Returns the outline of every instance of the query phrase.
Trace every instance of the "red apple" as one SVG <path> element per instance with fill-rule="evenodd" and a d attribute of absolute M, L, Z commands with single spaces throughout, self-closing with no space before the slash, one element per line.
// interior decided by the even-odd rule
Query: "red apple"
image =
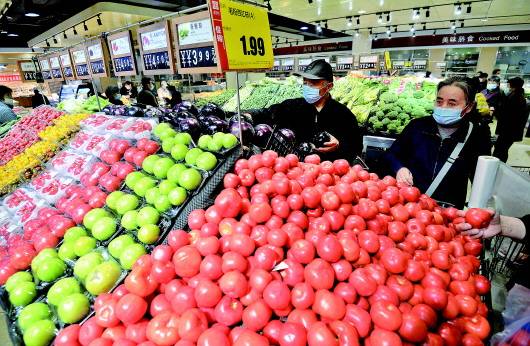
<path fill-rule="evenodd" d="M 123 180 L 118 177 L 114 176 L 110 173 L 106 173 L 106 174 L 101 177 L 100 176 L 99 183 L 107 192 L 111 192 L 117 190 L 120 186 L 122 181 Z"/>
<path fill-rule="evenodd" d="M 64 233 L 70 228 L 75 226 L 75 223 L 70 219 L 64 216 L 60 215 L 55 215 L 48 219 L 47 225 L 53 235 L 57 237 L 63 237 Z M 83 205 L 91 209 L 87 204 L 81 203 L 74 210 L 74 215 L 77 208 L 82 208 Z"/>
<path fill-rule="evenodd" d="M 110 164 L 112 164 L 119 161 L 120 160 L 122 155 L 116 151 L 110 150 L 103 150 L 100 154 L 100 159 L 104 162 Z"/>
<path fill-rule="evenodd" d="M 133 161 L 136 166 L 141 166 L 144 159 L 149 155 L 146 151 L 142 151 L 140 150 L 134 154 L 134 158 Z"/>
<path fill-rule="evenodd" d="M 156 141 L 150 140 L 145 141 L 144 150 L 145 151 L 149 154 L 153 154 L 157 152 L 158 151 L 160 146 L 159 145 Z"/>
<path fill-rule="evenodd" d="M 92 195 L 88 202 L 89 206 L 93 208 L 100 208 L 104 206 L 106 201 L 107 195 L 105 192 L 101 191 L 98 192 Z"/>
<path fill-rule="evenodd" d="M 90 172 L 98 177 L 99 177 L 108 172 L 110 168 L 109 167 L 109 166 L 102 162 L 97 162 L 93 164 L 91 169 Z"/>
<path fill-rule="evenodd" d="M 124 159 L 128 162 L 133 163 L 134 161 L 134 156 L 136 153 L 140 151 L 140 150 L 134 147 L 130 147 L 132 148 L 127 149 L 124 154 Z"/>

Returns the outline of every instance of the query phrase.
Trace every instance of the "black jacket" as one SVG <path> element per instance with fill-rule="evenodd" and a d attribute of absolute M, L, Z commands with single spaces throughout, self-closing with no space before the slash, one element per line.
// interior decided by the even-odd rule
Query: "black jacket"
<path fill-rule="evenodd" d="M 260 110 L 251 112 L 255 124 L 264 123 L 272 125 L 276 125 L 280 128 L 289 128 L 295 132 L 297 143 L 307 142 L 311 142 L 313 137 L 320 132 L 326 131 L 339 140 L 339 146 L 337 150 L 328 154 L 318 153 L 322 160 L 333 160 L 341 158 L 352 162 L 355 157 L 360 155 L 362 147 L 362 137 L 360 133 L 356 118 L 346 106 L 330 98 L 319 113 L 314 105 L 308 103 L 302 98 L 296 98 L 287 100 L 279 104 L 274 105 L 267 109 Z"/>
<path fill-rule="evenodd" d="M 405 167 L 411 171 L 414 183 L 422 192 L 426 191 L 454 149 L 457 143 L 464 140 L 470 123 L 466 120 L 454 134 L 443 140 L 439 134 L 437 124 L 431 116 L 413 120 L 409 123 L 385 155 L 384 160 L 388 173 L 395 175 L 400 168 Z M 466 197 L 468 180 L 473 178 L 478 156 L 483 155 L 490 155 L 491 149 L 489 130 L 485 127 L 474 123 L 472 133 L 458 157 L 447 174 L 431 197 L 439 201 L 450 203 L 459 208 L 464 206 Z"/>
<path fill-rule="evenodd" d="M 487 89 L 483 90 L 482 93 L 485 97 L 489 107 L 494 107 L 493 117 L 497 118 L 501 111 L 505 101 L 506 96 L 505 95 L 503 91 L 499 88 L 496 89 L 491 91 Z"/>
<path fill-rule="evenodd" d="M 518 92 L 512 92 L 506 96 L 506 99 L 498 118 L 496 133 L 500 136 L 506 137 L 514 141 L 522 141 L 524 129 L 529 115 L 529 110 L 524 96 L 524 92 L 516 93 Z"/>
<path fill-rule="evenodd" d="M 526 259 L 517 258 L 517 262 L 523 262 L 522 266 L 517 266 L 514 274 L 508 283 L 506 288 L 511 289 L 514 283 L 522 285 L 530 289 L 530 275 L 528 275 L 530 272 L 530 258 L 524 258 Z M 521 219 L 525 226 L 526 232 L 525 237 L 522 241 L 527 253 L 530 248 L 530 214 L 521 218 Z"/>
<path fill-rule="evenodd" d="M 151 91 L 147 90 L 143 90 L 139 92 L 137 99 L 137 103 L 144 105 L 148 105 L 150 106 L 157 107 L 158 103 L 155 96 Z"/>

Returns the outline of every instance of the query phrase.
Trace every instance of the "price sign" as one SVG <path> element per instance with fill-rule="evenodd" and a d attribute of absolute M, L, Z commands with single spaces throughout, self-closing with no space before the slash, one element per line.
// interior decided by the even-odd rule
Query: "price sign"
<path fill-rule="evenodd" d="M 37 78 L 36 73 L 36 67 L 33 61 L 18 61 L 18 64 L 21 77 L 22 81 L 27 82 L 25 81 L 31 82 L 36 81 Z"/>
<path fill-rule="evenodd" d="M 405 62 L 406 61 L 395 60 L 397 61 L 393 61 L 393 68 L 397 70 L 400 70 L 404 68 Z"/>
<path fill-rule="evenodd" d="M 232 70 L 236 70 L 269 69 L 273 67 L 274 61 L 268 15 L 267 11 L 263 8 L 231 0 L 209 0 L 209 6 L 212 20 L 215 39 L 220 65 L 223 71 Z"/>
<path fill-rule="evenodd" d="M 312 59 L 308 58 L 300 58 L 298 61 L 298 71 L 303 71 L 312 61 Z"/>
<path fill-rule="evenodd" d="M 359 58 L 359 69 L 364 70 L 377 70 L 379 66 L 379 56 L 377 55 L 361 55 Z"/>
<path fill-rule="evenodd" d="M 422 70 L 426 69 L 427 65 L 427 60 L 414 60 L 413 63 L 413 69 L 416 70 Z"/>
<path fill-rule="evenodd" d="M 294 59 L 283 59 L 281 62 L 281 70 L 284 71 L 293 71 L 294 67 Z"/>
<path fill-rule="evenodd" d="M 108 43 L 110 50 L 111 58 L 114 70 L 114 75 L 119 76 L 129 76 L 138 74 L 134 57 L 134 52 L 131 43 L 131 32 L 128 30 L 109 36 L 108 39 Z"/>
<path fill-rule="evenodd" d="M 59 55 L 55 54 L 49 57 L 50 69 L 52 77 L 54 80 L 63 81 L 64 79 L 61 68 L 59 59 Z"/>
<path fill-rule="evenodd" d="M 353 56 L 337 56 L 336 69 L 340 71 L 344 71 L 351 70 L 353 65 Z"/>
<path fill-rule="evenodd" d="M 189 68 L 216 67 L 217 63 L 215 53 L 215 48 L 212 46 L 208 47 L 204 47 L 185 49 L 180 49 L 179 54 L 180 68 Z"/>
<path fill-rule="evenodd" d="M 271 71 L 276 72 L 276 71 L 280 71 L 280 64 L 281 66 L 280 60 L 274 60 L 273 66 L 271 70 Z"/>
<path fill-rule="evenodd" d="M 67 50 L 60 53 L 59 54 L 59 58 L 62 69 L 63 75 L 66 80 L 71 80 L 75 79 L 70 54 L 71 53 Z"/>
<path fill-rule="evenodd" d="M 148 75 L 165 74 L 174 74 L 174 66 L 171 41 L 170 40 L 170 31 L 168 21 L 157 23 L 138 29 L 138 35 L 142 59 L 142 63 L 144 74 Z"/>
<path fill-rule="evenodd" d="M 85 47 L 81 45 L 69 49 L 73 60 L 73 67 L 75 71 L 75 75 L 77 76 L 77 79 L 86 79 L 90 78 L 90 73 L 86 51 Z"/>
<path fill-rule="evenodd" d="M 50 65 L 49 61 L 47 57 L 43 57 L 38 59 L 42 74 L 44 80 L 51 80 L 52 78 L 51 72 L 50 69 Z"/>
<path fill-rule="evenodd" d="M 90 41 L 86 44 L 86 48 L 88 63 L 92 77 L 108 77 L 107 61 L 108 61 L 106 52 L 103 48 L 103 42 L 100 38 L 95 40 Z"/>

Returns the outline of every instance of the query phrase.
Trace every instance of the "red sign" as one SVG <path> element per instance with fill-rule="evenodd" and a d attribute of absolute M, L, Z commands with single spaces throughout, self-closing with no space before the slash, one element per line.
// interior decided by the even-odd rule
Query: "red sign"
<path fill-rule="evenodd" d="M 219 0 L 210 0 L 209 4 L 210 6 L 210 11 L 212 19 L 213 32 L 215 41 L 217 46 L 217 57 L 222 70 L 228 70 L 228 60 L 226 51 L 226 47 L 224 37 Z"/>
<path fill-rule="evenodd" d="M 283 55 L 302 54 L 313 53 L 317 53 L 337 51 L 352 51 L 352 41 L 347 41 L 345 42 L 339 42 L 318 44 L 288 47 L 274 48 L 274 56 Z"/>
<path fill-rule="evenodd" d="M 20 74 L 0 74 L 0 82 L 12 82 L 21 81 L 21 79 Z"/>

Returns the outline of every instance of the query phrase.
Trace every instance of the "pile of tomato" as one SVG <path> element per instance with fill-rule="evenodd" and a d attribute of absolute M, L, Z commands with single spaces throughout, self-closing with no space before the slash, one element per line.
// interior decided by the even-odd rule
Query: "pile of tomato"
<path fill-rule="evenodd" d="M 490 291 L 490 282 L 478 272 L 481 243 L 458 233 L 454 225 L 464 221 L 483 228 L 489 221 L 490 213 L 473 208 L 466 214 L 453 208 L 443 209 L 414 187 L 400 185 L 390 176 L 381 179 L 358 166 L 350 167 L 347 161 L 323 162 L 314 154 L 301 163 L 295 155 L 280 157 L 272 150 L 236 162 L 235 172 L 225 175 L 223 190 L 209 209 L 193 211 L 188 218 L 189 232 L 174 230 L 169 234 L 166 245 L 158 245 L 151 254 L 140 258 L 121 286 L 112 293 L 101 295 L 94 301 L 95 315 L 82 325 L 71 325 L 58 335 L 54 345 L 142 345 L 217 345 L 258 346 L 271 344 L 324 346 L 343 345 L 483 345 L 490 332 L 486 306 L 479 297 Z"/>

